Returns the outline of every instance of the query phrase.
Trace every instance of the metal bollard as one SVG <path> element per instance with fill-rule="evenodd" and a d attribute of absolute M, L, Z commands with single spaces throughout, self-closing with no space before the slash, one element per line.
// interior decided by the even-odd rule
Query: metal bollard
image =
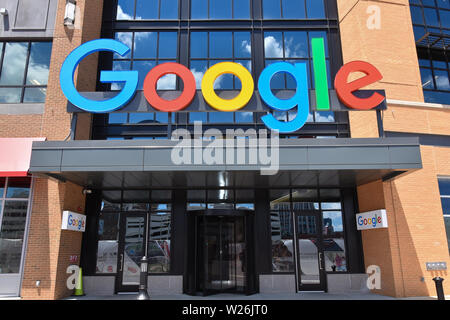
<path fill-rule="evenodd" d="M 140 300 L 150 300 L 150 298 L 147 291 L 148 283 L 148 271 L 147 273 L 148 267 L 148 261 L 145 255 L 141 260 L 140 277 L 139 294 L 137 299 Z"/>
<path fill-rule="evenodd" d="M 435 283 L 438 300 L 445 300 L 445 294 L 444 296 L 443 286 L 442 281 L 443 283 L 444 279 L 440 277 L 436 277 L 432 279 Z"/>

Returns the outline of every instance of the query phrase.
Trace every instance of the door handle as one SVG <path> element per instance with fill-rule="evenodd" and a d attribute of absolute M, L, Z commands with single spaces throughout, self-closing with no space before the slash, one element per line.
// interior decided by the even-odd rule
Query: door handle
<path fill-rule="evenodd" d="M 124 255 L 122 253 L 120 256 L 120 264 L 121 262 L 120 266 L 120 270 L 118 271 L 122 272 L 123 270 L 124 259 Z"/>

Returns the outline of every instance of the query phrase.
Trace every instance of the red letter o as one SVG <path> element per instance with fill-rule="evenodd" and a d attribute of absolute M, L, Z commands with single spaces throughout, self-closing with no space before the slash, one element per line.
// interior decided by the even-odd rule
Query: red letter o
<path fill-rule="evenodd" d="M 153 68 L 147 75 L 145 79 L 143 88 L 146 99 L 155 109 L 165 112 L 175 112 L 184 109 L 191 103 L 195 96 L 196 92 L 196 84 L 194 76 L 191 71 L 181 64 L 175 63 L 164 63 Z M 177 99 L 171 100 L 167 100 L 163 99 L 157 94 L 156 89 L 157 81 L 166 74 L 175 74 L 183 80 L 184 85 L 184 89 L 181 95 Z"/>

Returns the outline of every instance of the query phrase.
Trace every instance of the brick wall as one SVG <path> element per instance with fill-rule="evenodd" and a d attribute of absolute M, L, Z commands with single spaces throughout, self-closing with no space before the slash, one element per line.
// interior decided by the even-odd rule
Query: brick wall
<path fill-rule="evenodd" d="M 450 265 L 449 254 L 437 180 L 439 175 L 450 176 L 450 148 L 421 146 L 423 169 L 408 173 L 386 182 L 379 181 L 357 187 L 360 212 L 386 208 L 388 216 L 389 229 L 362 231 L 365 265 L 380 265 L 382 277 L 382 288 L 373 292 L 395 296 L 427 296 L 436 294 L 432 278 L 438 274 L 446 277 L 447 273 L 426 272 L 425 261 L 446 261 Z M 338 0 L 344 61 L 363 60 L 374 64 L 383 74 L 384 79 L 371 87 L 385 89 L 388 99 L 419 102 L 423 102 L 423 96 L 408 0 L 374 1 Z M 389 131 L 410 132 L 430 134 L 450 135 L 450 109 L 436 109 L 425 107 L 390 105 L 383 113 L 384 130 Z M 378 137 L 376 117 L 374 112 L 350 112 L 351 137 Z M 368 17 L 367 8 L 373 4 L 381 9 L 381 28 L 377 30 L 369 30 L 366 25 Z M 450 282 L 444 282 L 444 290 L 450 293 Z"/>
<path fill-rule="evenodd" d="M 66 210 L 83 213 L 85 200 L 82 188 L 71 183 L 62 183 L 51 179 L 37 178 L 34 184 L 34 196 L 30 224 L 21 295 L 25 299 L 58 299 L 70 295 L 66 287 L 67 274 L 66 270 L 69 265 L 69 255 L 80 255 L 82 234 L 78 232 L 61 230 L 62 212 Z M 39 287 L 35 285 L 38 279 L 41 283 Z"/>
<path fill-rule="evenodd" d="M 35 183 L 33 204 L 26 256 L 21 296 L 25 299 L 59 299 L 71 295 L 65 284 L 68 276 L 66 271 L 70 263 L 68 258 L 72 255 L 80 255 L 82 234 L 77 232 L 61 230 L 62 211 L 67 210 L 84 213 L 85 198 L 82 192 L 82 187 L 69 183 L 65 183 L 50 179 L 38 178 Z M 0 137 L 33 137 L 38 136 L 45 137 L 49 140 L 63 140 L 70 134 L 71 122 L 71 115 L 66 112 L 67 102 L 60 88 L 59 81 L 59 73 L 61 65 L 69 53 L 84 42 L 100 37 L 101 21 L 103 0 L 77 0 L 77 9 L 75 29 L 64 28 L 63 21 L 66 0 L 59 0 L 56 22 L 44 115 L 22 116 L 0 115 Z M 80 77 L 76 72 L 75 81 L 79 90 L 95 90 L 98 57 L 94 55 L 81 63 L 79 67 Z M 77 134 L 77 138 L 90 139 L 91 116 L 82 116 L 79 125 L 80 130 Z M 39 288 L 34 285 L 38 279 L 42 282 Z"/>

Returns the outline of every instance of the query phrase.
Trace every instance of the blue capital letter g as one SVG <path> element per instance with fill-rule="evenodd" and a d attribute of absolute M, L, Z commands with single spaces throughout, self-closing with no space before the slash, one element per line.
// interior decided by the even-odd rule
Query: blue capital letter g
<path fill-rule="evenodd" d="M 71 52 L 64 62 L 61 69 L 60 76 L 60 82 L 61 88 L 65 96 L 72 104 L 85 111 L 95 113 L 106 113 L 114 111 L 125 105 L 131 100 L 135 93 L 138 85 L 138 71 L 101 71 L 100 76 L 100 81 L 104 83 L 125 82 L 123 90 L 111 99 L 98 101 L 88 99 L 81 95 L 75 87 L 74 80 L 74 73 L 80 62 L 87 56 L 93 53 L 101 51 L 110 51 L 118 54 L 122 56 L 126 55 L 130 50 L 126 45 L 118 41 L 111 39 L 100 39 L 91 41 L 85 43 Z"/>

